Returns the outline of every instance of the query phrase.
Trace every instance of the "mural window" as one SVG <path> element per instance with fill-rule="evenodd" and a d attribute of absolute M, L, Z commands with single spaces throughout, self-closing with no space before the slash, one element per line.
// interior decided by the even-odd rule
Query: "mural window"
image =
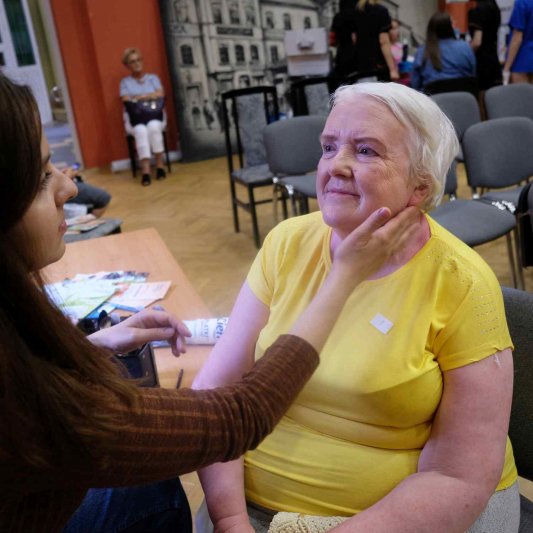
<path fill-rule="evenodd" d="M 254 76 L 254 84 L 257 86 L 263 85 L 265 83 L 265 79 L 264 76 Z"/>
<path fill-rule="evenodd" d="M 12 36 L 17 62 L 19 67 L 37 64 L 36 62 L 25 15 L 21 0 L 4 0 L 4 6 L 10 31 Z"/>
<path fill-rule="evenodd" d="M 286 13 L 283 14 L 283 19 L 284 29 L 287 30 L 291 30 L 292 28 L 292 26 L 290 14 Z"/>
<path fill-rule="evenodd" d="M 238 3 L 234 2 L 233 2 L 228 5 L 228 8 L 230 19 L 231 24 L 240 24 L 240 18 L 239 7 Z"/>
<path fill-rule="evenodd" d="M 219 57 L 220 63 L 221 65 L 225 65 L 229 64 L 229 53 L 227 45 L 220 45 L 219 48 Z"/>
<path fill-rule="evenodd" d="M 236 63 L 239 64 L 243 64 L 245 61 L 244 47 L 241 45 L 236 45 L 235 48 L 235 53 Z"/>
<path fill-rule="evenodd" d="M 250 87 L 250 77 L 247 75 L 240 75 L 238 81 L 239 87 L 241 88 L 245 88 Z"/>
<path fill-rule="evenodd" d="M 312 28 L 312 25 L 310 17 L 305 17 L 304 20 L 304 29 L 308 29 Z"/>
<path fill-rule="evenodd" d="M 268 11 L 268 12 L 265 13 L 265 21 L 266 27 L 270 29 L 274 29 L 275 28 L 273 12 Z"/>
<path fill-rule="evenodd" d="M 252 2 L 247 2 L 244 9 L 245 9 L 245 13 L 246 21 L 247 25 L 251 26 L 255 26 L 256 24 L 256 15 L 254 6 Z"/>
<path fill-rule="evenodd" d="M 259 61 L 259 50 L 257 45 L 251 45 L 250 50 L 251 62 L 254 63 L 258 63 Z"/>
<path fill-rule="evenodd" d="M 276 63 L 279 62 L 279 55 L 277 46 L 271 46 L 270 49 L 271 59 L 272 63 Z"/>
<path fill-rule="evenodd" d="M 211 3 L 211 9 L 213 18 L 213 22 L 216 24 L 222 24 L 223 20 L 222 19 L 222 7 L 220 2 L 216 1 Z"/>
<path fill-rule="evenodd" d="M 194 61 L 193 52 L 191 46 L 187 45 L 182 45 L 180 48 L 181 58 L 182 64 L 185 65 L 194 65 Z"/>

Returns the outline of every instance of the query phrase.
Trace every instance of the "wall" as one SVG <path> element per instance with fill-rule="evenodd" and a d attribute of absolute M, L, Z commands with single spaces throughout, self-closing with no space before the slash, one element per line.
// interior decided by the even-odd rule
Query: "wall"
<path fill-rule="evenodd" d="M 127 46 L 136 46 L 141 49 L 147 71 L 159 74 L 167 96 L 172 94 L 158 3 L 154 1 L 140 0 L 50 0 L 63 61 L 81 149 L 85 166 L 90 167 L 108 165 L 111 161 L 128 158 L 122 119 L 122 106 L 118 97 L 119 81 L 128 72 L 120 60 L 122 52 Z M 171 96 L 167 100 L 169 143 L 171 149 L 175 148 L 177 139 L 174 107 Z"/>
<path fill-rule="evenodd" d="M 429 19 L 439 8 L 438 0 L 396 0 L 396 2 L 399 6 L 399 18 L 406 24 L 412 26 L 414 32 L 419 36 L 425 38 L 427 24 Z"/>

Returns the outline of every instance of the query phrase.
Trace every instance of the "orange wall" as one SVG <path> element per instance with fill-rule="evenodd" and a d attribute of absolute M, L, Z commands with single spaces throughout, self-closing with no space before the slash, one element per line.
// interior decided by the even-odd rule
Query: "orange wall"
<path fill-rule="evenodd" d="M 123 50 L 129 46 L 137 46 L 143 54 L 146 71 L 158 74 L 167 95 L 171 95 L 171 86 L 158 3 L 150 0 L 51 0 L 51 4 L 60 46 L 83 159 L 86 167 L 103 166 L 115 160 L 128 158 L 122 119 L 122 107 L 118 95 L 120 79 L 129 73 L 120 60 Z M 167 97 L 169 144 L 171 151 L 176 145 L 176 128 L 174 106 L 171 98 Z"/>
<path fill-rule="evenodd" d="M 443 0 L 439 0 L 439 9 L 448 12 L 453 18 L 455 26 L 463 33 L 466 33 L 468 30 L 468 10 L 475 6 L 475 1 L 461 2 L 456 2 L 448 4 Z"/>

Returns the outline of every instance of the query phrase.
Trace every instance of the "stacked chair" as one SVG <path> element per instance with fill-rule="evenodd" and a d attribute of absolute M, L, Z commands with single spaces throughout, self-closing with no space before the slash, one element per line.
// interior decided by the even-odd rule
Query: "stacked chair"
<path fill-rule="evenodd" d="M 513 397 L 509 430 L 509 436 L 512 443 L 514 456 L 518 474 L 524 478 L 533 481 L 533 396 L 531 392 L 531 385 L 533 381 L 533 328 L 531 328 L 531 317 L 533 313 L 533 294 L 522 291 L 503 287 L 503 292 L 507 321 L 514 346 L 513 358 L 514 366 L 514 378 Z M 525 533 L 533 531 L 533 502 L 521 495 L 520 500 L 520 533 Z"/>
<path fill-rule="evenodd" d="M 256 200 L 254 191 L 259 188 L 272 186 L 273 175 L 266 162 L 266 155 L 263 143 L 262 130 L 271 122 L 276 121 L 279 117 L 279 109 L 276 89 L 272 86 L 258 86 L 249 88 L 231 90 L 222 94 L 225 137 L 234 225 L 235 231 L 239 233 L 240 229 L 238 211 L 239 207 L 250 213 L 255 244 L 258 249 L 261 243 L 256 206 L 265 203 L 272 202 L 272 198 Z M 236 185 L 246 188 L 247 198 L 243 200 L 237 196 Z"/>
<path fill-rule="evenodd" d="M 295 117 L 270 124 L 264 130 L 264 141 L 268 165 L 274 175 L 274 216 L 277 221 L 277 205 L 276 200 L 281 193 L 281 198 L 290 198 L 293 215 L 309 212 L 308 198 L 316 198 L 316 169 L 322 153 L 319 137 L 325 125 L 326 116 L 305 116 Z"/>

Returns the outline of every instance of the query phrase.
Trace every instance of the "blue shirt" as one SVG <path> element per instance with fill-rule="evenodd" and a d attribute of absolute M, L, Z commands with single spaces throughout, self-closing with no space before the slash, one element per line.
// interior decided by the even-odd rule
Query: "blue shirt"
<path fill-rule="evenodd" d="M 137 96 L 152 93 L 161 90 L 161 83 L 157 75 L 153 74 L 145 74 L 139 81 L 131 76 L 124 77 L 120 83 L 120 97 L 129 96 Z"/>
<path fill-rule="evenodd" d="M 523 31 L 523 40 L 514 62 L 511 68 L 511 72 L 520 72 L 533 73 L 533 0 L 515 0 L 514 7 L 509 22 L 509 26 L 515 30 Z"/>
<path fill-rule="evenodd" d="M 417 51 L 413 68 L 411 75 L 411 86 L 416 89 L 420 89 L 432 82 L 445 79 L 468 77 L 476 77 L 476 62 L 474 54 L 469 45 L 465 42 L 461 40 L 449 39 L 443 39 L 439 41 L 439 45 L 442 67 L 441 71 L 436 70 L 431 63 L 429 59 L 424 59 L 425 46 L 423 44 Z"/>

